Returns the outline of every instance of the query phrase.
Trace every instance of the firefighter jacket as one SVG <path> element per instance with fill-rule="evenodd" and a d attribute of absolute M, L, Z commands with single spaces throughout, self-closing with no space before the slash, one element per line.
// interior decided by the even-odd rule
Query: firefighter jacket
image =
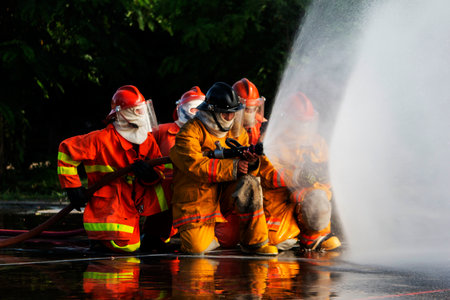
<path fill-rule="evenodd" d="M 259 115 L 258 113 L 256 116 L 256 122 L 254 126 L 246 128 L 247 133 L 249 137 L 249 142 L 250 144 L 254 144 L 258 143 L 259 140 L 261 135 L 261 127 L 263 123 L 267 122 L 267 120 Z"/>
<path fill-rule="evenodd" d="M 177 133 L 179 132 L 180 128 L 176 123 L 166 123 L 164 124 L 160 124 L 157 131 L 154 132 L 154 136 L 156 141 L 159 146 L 162 155 L 165 156 L 169 156 L 169 152 L 175 143 L 175 138 Z"/>
<path fill-rule="evenodd" d="M 100 240 L 131 240 L 135 235 L 139 235 L 139 217 L 153 214 L 169 209 L 163 189 L 159 183 L 162 176 L 163 166 L 155 167 L 161 178 L 147 185 L 136 179 L 133 172 L 114 180 L 97 190 L 88 203 L 84 211 L 84 226 L 89 238 Z M 152 135 L 149 133 L 147 140 L 140 144 L 138 151 L 133 148 L 133 144 L 124 139 L 115 129 L 111 123 L 106 128 L 66 139 L 59 145 L 58 162 L 58 175 L 62 188 L 73 188 L 82 186 L 76 167 L 83 163 L 89 187 L 106 175 L 131 164 L 137 160 L 151 159 L 161 157 L 159 149 Z"/>
<path fill-rule="evenodd" d="M 162 156 L 169 156 L 169 152 L 175 143 L 175 138 L 180 129 L 180 127 L 175 123 L 167 123 L 159 125 L 158 130 L 153 133 L 156 141 L 159 146 Z M 173 163 L 169 163 L 165 165 L 165 170 L 164 174 L 167 179 L 173 178 Z"/>
<path fill-rule="evenodd" d="M 297 140 L 300 145 L 295 149 L 284 145 L 280 145 L 279 155 L 270 161 L 265 156 L 261 160 L 261 169 L 260 173 L 262 180 L 262 184 L 263 188 L 271 188 L 288 187 L 291 189 L 299 189 L 311 186 L 316 182 L 325 184 L 329 184 L 328 167 L 328 147 L 324 138 L 317 134 Z"/>
<path fill-rule="evenodd" d="M 328 159 L 328 148 L 324 139 L 318 133 L 310 136 L 297 139 L 303 145 L 294 150 L 288 148 L 284 149 L 280 149 L 280 156 L 276 158 L 273 164 L 265 155 L 261 157 L 260 171 L 261 183 L 263 190 L 265 215 L 268 227 L 271 232 L 276 232 L 277 239 L 270 235 L 271 241 L 279 240 L 279 238 L 297 235 L 299 230 L 295 219 L 292 215 L 295 205 L 304 196 L 304 192 L 312 189 L 321 188 L 326 190 L 327 194 L 329 193 L 329 181 L 327 165 Z"/>
<path fill-rule="evenodd" d="M 216 137 L 209 133 L 207 129 L 199 119 L 195 118 L 188 121 L 181 129 L 177 135 L 175 144 L 170 151 L 170 157 L 174 165 L 174 176 L 173 189 L 174 191 L 172 200 L 174 221 L 174 227 L 178 227 L 182 230 L 200 226 L 204 223 L 224 222 L 225 220 L 220 210 L 220 205 L 219 200 L 221 189 L 219 183 L 231 182 L 237 179 L 237 172 L 238 158 L 223 159 L 209 158 L 205 156 L 205 152 L 216 150 L 215 142 L 219 142 L 222 147 L 228 148 L 225 143 L 226 138 L 230 137 L 238 141 L 241 145 L 248 146 L 248 136 L 243 128 L 238 137 L 232 135 L 230 130 L 225 137 L 221 138 Z M 259 170 L 259 167 L 250 173 L 255 176 Z"/>

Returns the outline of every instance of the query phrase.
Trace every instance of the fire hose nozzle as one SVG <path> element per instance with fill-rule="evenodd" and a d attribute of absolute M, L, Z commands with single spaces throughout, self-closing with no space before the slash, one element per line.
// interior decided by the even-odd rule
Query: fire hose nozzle
<path fill-rule="evenodd" d="M 213 151 L 206 152 L 206 156 L 210 158 L 218 158 L 223 159 L 230 158 L 243 157 L 244 151 L 248 151 L 255 154 L 259 155 L 263 155 L 263 143 L 258 143 L 255 145 L 246 146 L 242 146 L 239 142 L 231 138 L 227 138 L 225 143 L 231 148 L 223 148 L 217 140 L 216 144 L 216 149 Z"/>

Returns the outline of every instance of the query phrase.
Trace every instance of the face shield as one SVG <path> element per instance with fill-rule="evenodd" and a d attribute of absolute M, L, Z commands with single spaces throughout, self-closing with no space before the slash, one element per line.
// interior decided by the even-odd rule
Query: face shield
<path fill-rule="evenodd" d="M 254 127 L 257 123 L 262 123 L 264 119 L 264 106 L 265 98 L 261 97 L 257 99 L 246 99 L 248 100 L 241 98 L 240 97 L 241 103 L 245 104 L 245 108 L 243 114 L 243 126 L 246 128 L 250 128 Z"/>
<path fill-rule="evenodd" d="M 245 105 L 244 104 L 244 108 L 239 110 L 235 112 L 235 115 L 234 122 L 231 128 L 231 132 L 232 136 L 237 137 L 239 137 L 241 130 L 243 126 L 244 113 L 245 109 Z"/>
<path fill-rule="evenodd" d="M 146 111 L 146 113 L 148 117 L 148 121 L 150 132 L 157 131 L 159 126 L 156 116 L 156 114 L 154 110 L 153 103 L 151 99 L 145 101 Z"/>

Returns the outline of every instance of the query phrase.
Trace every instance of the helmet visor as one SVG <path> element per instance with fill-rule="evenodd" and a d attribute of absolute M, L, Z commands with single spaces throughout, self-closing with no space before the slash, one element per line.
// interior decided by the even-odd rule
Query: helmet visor
<path fill-rule="evenodd" d="M 245 103 L 244 117 L 243 126 L 246 128 L 250 128 L 254 127 L 257 123 L 262 123 L 264 120 L 264 106 L 265 98 L 261 97 L 257 99 L 247 99 L 240 98 L 240 102 Z"/>
<path fill-rule="evenodd" d="M 241 104 L 243 109 L 241 109 L 235 112 L 235 116 L 233 126 L 232 124 L 231 132 L 232 136 L 237 137 L 239 137 L 240 136 L 243 125 L 244 113 L 245 109 L 245 105 L 243 105 Z"/>
<path fill-rule="evenodd" d="M 152 100 L 150 99 L 148 100 L 146 100 L 144 104 L 145 108 L 145 112 L 148 116 L 149 127 L 149 131 L 152 132 L 157 131 L 159 126 L 154 109 Z"/>

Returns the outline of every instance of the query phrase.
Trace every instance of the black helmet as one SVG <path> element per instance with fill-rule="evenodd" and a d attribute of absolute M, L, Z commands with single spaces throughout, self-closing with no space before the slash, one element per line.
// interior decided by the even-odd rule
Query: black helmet
<path fill-rule="evenodd" d="M 244 108 L 243 104 L 241 104 L 239 100 L 237 95 L 231 86 L 223 82 L 217 82 L 208 90 L 206 94 L 205 101 L 197 107 L 197 109 L 207 111 L 211 111 L 219 113 L 226 113 L 235 112 Z"/>

